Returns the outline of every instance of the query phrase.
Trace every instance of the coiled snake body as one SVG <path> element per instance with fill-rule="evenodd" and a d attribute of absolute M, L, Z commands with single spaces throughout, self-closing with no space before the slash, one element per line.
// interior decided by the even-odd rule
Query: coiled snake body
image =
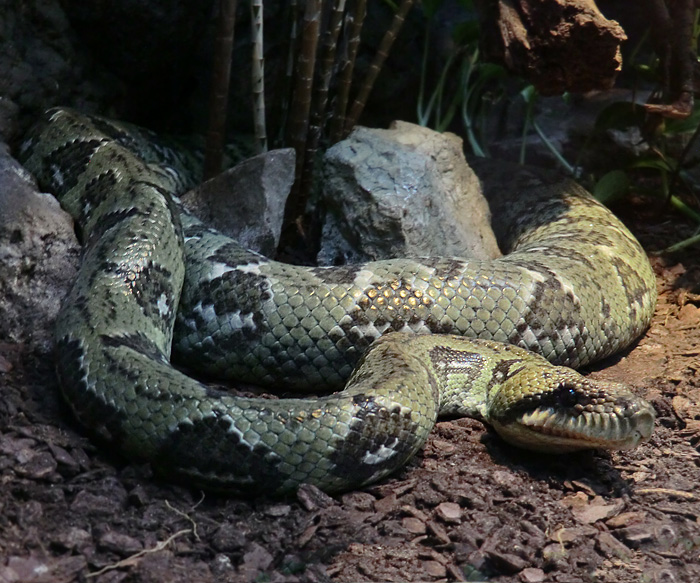
<path fill-rule="evenodd" d="M 57 320 L 57 373 L 64 396 L 82 424 L 129 456 L 147 460 L 168 474 L 207 487 L 236 492 L 286 492 L 307 481 L 329 491 L 354 488 L 381 478 L 402 465 L 421 447 L 440 413 L 477 415 L 492 424 L 506 440 L 538 450 L 565 451 L 588 447 L 625 448 L 649 437 L 654 423 L 654 409 L 622 386 L 592 382 L 559 365 L 580 366 L 625 348 L 648 327 L 656 297 L 654 275 L 640 245 L 621 223 L 573 182 L 496 205 L 493 214 L 507 226 L 501 242 L 511 254 L 490 262 L 443 258 L 401 259 L 333 268 L 296 267 L 269 260 L 209 229 L 183 210 L 174 196 L 182 187 L 180 175 L 156 157 L 166 154 L 114 122 L 65 110 L 50 110 L 29 136 L 20 153 L 27 167 L 74 218 L 85 246 L 81 269 Z M 272 386 L 319 390 L 347 385 L 345 390 L 322 398 L 277 400 L 235 397 L 197 382 L 170 366 L 170 350 L 175 327 L 174 349 L 186 363 L 196 363 L 205 372 Z"/>

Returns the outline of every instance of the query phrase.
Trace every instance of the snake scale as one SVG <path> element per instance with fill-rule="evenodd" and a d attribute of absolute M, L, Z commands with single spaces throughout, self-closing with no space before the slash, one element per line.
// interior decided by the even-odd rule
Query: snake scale
<path fill-rule="evenodd" d="M 55 108 L 40 120 L 21 147 L 20 156 L 27 167 L 73 217 L 85 249 L 80 270 L 57 318 L 57 375 L 65 399 L 81 423 L 126 456 L 151 462 L 159 471 L 200 486 L 237 493 L 285 493 L 308 481 L 329 492 L 355 488 L 379 479 L 403 465 L 423 445 L 439 414 L 469 414 L 485 419 L 508 441 L 540 451 L 568 451 L 589 447 L 628 448 L 649 437 L 654 424 L 654 408 L 621 385 L 591 381 L 560 365 L 581 366 L 619 351 L 635 340 L 650 323 L 656 297 L 654 274 L 640 245 L 616 218 L 573 182 L 529 193 L 495 209 L 495 219 L 506 225 L 500 243 L 509 254 L 490 262 L 449 258 L 399 259 L 336 267 L 300 267 L 272 261 L 213 231 L 182 209 L 176 195 L 185 185 L 167 152 L 117 122 Z M 265 399 L 234 396 L 194 380 L 170 365 L 171 346 L 179 360 L 208 374 L 269 386 L 322 391 L 346 386 L 344 390 L 318 398 Z"/>

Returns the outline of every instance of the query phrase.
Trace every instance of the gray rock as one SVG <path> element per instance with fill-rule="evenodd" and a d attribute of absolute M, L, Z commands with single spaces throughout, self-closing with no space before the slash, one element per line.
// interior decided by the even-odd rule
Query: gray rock
<path fill-rule="evenodd" d="M 284 216 L 284 207 L 294 179 L 295 154 L 292 148 L 269 151 L 249 159 L 213 178 L 183 196 L 182 201 L 191 211 L 207 224 L 232 237 L 248 248 L 266 255 L 275 254 L 278 245 Z"/>
<path fill-rule="evenodd" d="M 61 208 L 53 196 L 39 192 L 31 176 L 4 149 L 0 148 L 0 338 L 12 342 L 31 344 L 43 351 L 49 351 L 52 345 L 51 329 L 62 300 L 76 273 L 80 250 L 74 234 L 72 220 Z"/>
<path fill-rule="evenodd" d="M 320 264 L 352 263 L 390 257 L 437 255 L 480 258 L 492 258 L 501 255 L 490 225 L 490 214 L 477 178 L 464 159 L 461 139 L 451 133 L 440 134 L 432 130 L 404 122 L 395 122 L 390 130 L 358 128 L 345 140 L 335 145 L 326 153 L 323 195 L 328 213 L 325 219 L 320 253 L 317 258 Z"/>

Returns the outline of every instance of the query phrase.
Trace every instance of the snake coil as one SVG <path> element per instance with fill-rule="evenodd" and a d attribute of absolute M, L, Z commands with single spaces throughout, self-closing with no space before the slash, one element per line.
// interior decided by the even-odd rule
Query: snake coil
<path fill-rule="evenodd" d="M 614 216 L 571 181 L 513 193 L 510 201 L 491 201 L 493 214 L 504 226 L 500 242 L 508 254 L 491 262 L 448 258 L 400 259 L 332 268 L 297 267 L 269 260 L 210 229 L 183 210 L 175 196 L 184 185 L 167 152 L 116 122 L 59 108 L 48 112 L 23 144 L 21 158 L 43 187 L 53 193 L 75 220 L 85 248 L 79 274 L 61 309 L 56 326 L 58 379 L 65 398 L 81 423 L 130 457 L 148 460 L 165 473 L 207 487 L 235 492 L 286 492 L 307 481 L 329 491 L 354 488 L 381 478 L 402 465 L 422 446 L 439 413 L 472 414 L 487 420 L 509 441 L 539 450 L 564 451 L 586 447 L 628 448 L 651 435 L 654 410 L 624 387 L 592 382 L 558 365 L 581 366 L 627 347 L 650 323 L 656 296 L 654 275 L 640 244 Z M 316 390 L 340 387 L 349 378 L 345 390 L 322 398 L 277 400 L 236 397 L 194 381 L 170 365 L 171 344 L 182 362 L 196 365 L 205 372 L 267 385 Z"/>

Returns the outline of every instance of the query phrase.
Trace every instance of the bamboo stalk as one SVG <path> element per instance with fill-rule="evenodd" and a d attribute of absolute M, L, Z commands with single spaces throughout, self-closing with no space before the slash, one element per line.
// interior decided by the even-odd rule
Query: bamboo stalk
<path fill-rule="evenodd" d="M 346 115 L 355 62 L 360 43 L 361 32 L 366 14 L 366 0 L 356 0 L 355 9 L 352 15 L 348 17 L 346 24 L 349 29 L 347 41 L 347 49 L 348 53 L 341 69 L 335 110 L 331 127 L 331 135 L 330 140 L 332 144 L 343 138 L 343 129 L 345 125 Z"/>
<path fill-rule="evenodd" d="M 359 119 L 375 81 L 402 26 L 406 16 L 413 4 L 413 0 L 403 0 L 398 11 L 395 15 L 390 29 L 385 34 L 381 42 L 374 59 L 360 88 L 360 90 L 354 102 L 349 115 L 345 122 L 344 131 L 345 135 L 349 134 Z"/>
<path fill-rule="evenodd" d="M 299 8 L 297 0 L 290 0 L 286 15 L 287 21 L 289 24 L 289 32 L 288 41 L 285 48 L 287 56 L 285 67 L 283 71 L 283 77 L 280 84 L 279 96 L 273 102 L 280 104 L 275 107 L 276 111 L 275 121 L 276 135 L 274 139 L 277 146 L 285 144 L 285 129 L 288 123 L 289 110 L 292 99 L 292 91 L 296 57 L 298 52 L 298 38 Z"/>
<path fill-rule="evenodd" d="M 335 0 L 328 27 L 325 33 L 320 62 L 320 72 L 313 96 L 310 114 L 309 132 L 307 138 L 304 164 L 302 170 L 301 195 L 303 199 L 307 198 L 312 186 L 316 154 L 326 116 L 326 108 L 329 88 L 335 59 L 337 43 L 342 23 L 342 18 L 345 8 L 346 0 Z"/>
<path fill-rule="evenodd" d="M 250 4 L 253 45 L 252 66 L 252 83 L 254 128 L 256 149 L 256 153 L 261 153 L 267 151 L 267 136 L 265 114 L 265 101 L 263 35 L 263 0 L 251 0 Z"/>
<path fill-rule="evenodd" d="M 221 171 L 225 136 L 226 118 L 230 80 L 232 50 L 233 46 L 236 5 L 236 0 L 220 0 L 218 7 L 217 30 L 215 42 L 215 49 L 212 70 L 209 107 L 209 123 L 206 140 L 203 178 L 207 180 Z"/>
<path fill-rule="evenodd" d="M 308 133 L 312 86 L 316 60 L 320 24 L 321 6 L 320 0 L 307 0 L 302 28 L 301 43 L 301 48 L 299 56 L 289 123 L 289 145 L 295 149 L 296 155 L 295 184 L 293 191 L 294 198 L 296 199 L 299 191 L 299 181 L 303 167 L 306 138 Z M 298 213 L 299 208 L 293 210 Z"/>

